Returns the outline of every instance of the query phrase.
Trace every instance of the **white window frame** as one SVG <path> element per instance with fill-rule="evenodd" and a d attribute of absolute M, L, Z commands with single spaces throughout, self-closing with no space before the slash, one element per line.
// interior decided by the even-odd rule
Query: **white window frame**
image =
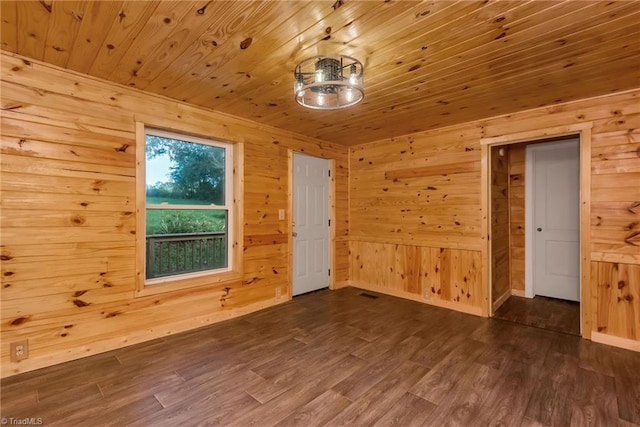
<path fill-rule="evenodd" d="M 136 172 L 136 226 L 137 230 L 136 255 L 136 289 L 135 296 L 143 296 L 195 287 L 211 285 L 217 285 L 239 280 L 241 276 L 239 267 L 240 263 L 237 242 L 241 234 L 241 219 L 239 215 L 238 203 L 239 185 L 237 157 L 239 149 L 238 144 L 229 143 L 192 135 L 188 133 L 172 130 L 165 130 L 142 123 L 137 123 L 136 128 L 137 143 L 136 152 L 137 159 Z M 227 267 L 196 272 L 179 274 L 157 278 L 146 279 L 146 209 L 177 209 L 227 210 Z M 218 147 L 225 149 L 225 205 L 180 205 L 146 204 L 146 135 L 151 135 Z"/>

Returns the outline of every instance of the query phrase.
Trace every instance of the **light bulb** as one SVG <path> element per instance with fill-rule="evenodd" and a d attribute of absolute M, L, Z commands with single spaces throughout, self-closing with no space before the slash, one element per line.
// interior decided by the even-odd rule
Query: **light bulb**
<path fill-rule="evenodd" d="M 324 98 L 323 94 L 318 94 L 317 97 L 317 102 L 318 106 L 323 106 L 324 104 Z"/>
<path fill-rule="evenodd" d="M 346 98 L 347 102 L 352 102 L 353 100 L 353 92 L 351 88 L 348 88 L 346 91 Z"/>
<path fill-rule="evenodd" d="M 323 70 L 316 70 L 316 74 L 315 79 L 316 82 L 323 82 L 324 80 L 324 75 Z"/>
<path fill-rule="evenodd" d="M 356 85 L 358 81 L 357 74 L 357 68 L 355 64 L 352 64 L 350 67 L 350 71 L 349 84 L 352 85 Z"/>

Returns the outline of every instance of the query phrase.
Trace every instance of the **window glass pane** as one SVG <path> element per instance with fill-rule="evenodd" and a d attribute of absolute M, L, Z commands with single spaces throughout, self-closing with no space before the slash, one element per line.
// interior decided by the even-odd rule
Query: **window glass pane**
<path fill-rule="evenodd" d="M 147 209 L 146 214 L 147 225 L 146 248 L 146 278 L 148 279 L 228 267 L 227 249 L 228 223 L 227 210 L 217 210 Z"/>
<path fill-rule="evenodd" d="M 196 143 L 170 138 L 146 134 L 146 203 L 176 205 L 184 204 L 199 205 L 225 205 L 225 149 L 220 147 Z"/>

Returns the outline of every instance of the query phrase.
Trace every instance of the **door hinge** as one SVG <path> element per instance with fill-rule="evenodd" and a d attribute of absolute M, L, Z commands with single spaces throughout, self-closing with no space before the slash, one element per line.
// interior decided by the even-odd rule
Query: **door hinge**
<path fill-rule="evenodd" d="M 328 226 L 331 226 L 331 221 L 329 218 L 328 222 Z"/>
<path fill-rule="evenodd" d="M 329 268 L 328 270 L 328 274 L 330 277 L 331 273 L 331 271 Z"/>
<path fill-rule="evenodd" d="M 328 176 L 331 177 L 331 170 L 328 170 Z"/>

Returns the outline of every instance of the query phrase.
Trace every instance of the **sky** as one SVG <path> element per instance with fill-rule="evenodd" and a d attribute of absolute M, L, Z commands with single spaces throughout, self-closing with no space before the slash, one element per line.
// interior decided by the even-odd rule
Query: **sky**
<path fill-rule="evenodd" d="M 170 165 L 171 167 L 172 163 L 168 155 L 164 154 L 165 155 L 159 155 L 152 159 L 147 159 L 146 164 L 146 186 L 152 186 L 159 182 L 165 182 L 169 181 Z"/>

